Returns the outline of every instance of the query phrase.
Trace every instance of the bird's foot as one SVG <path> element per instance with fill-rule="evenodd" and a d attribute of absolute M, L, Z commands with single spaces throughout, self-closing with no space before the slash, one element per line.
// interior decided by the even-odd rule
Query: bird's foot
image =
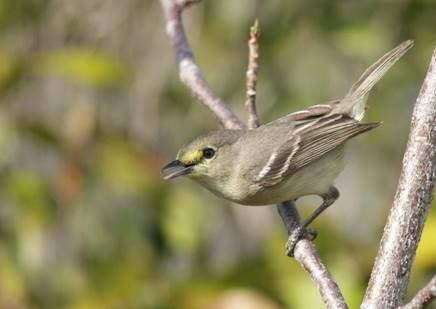
<path fill-rule="evenodd" d="M 317 235 L 317 233 L 315 229 L 300 227 L 299 227 L 292 231 L 292 232 L 289 236 L 285 246 L 286 254 L 287 256 L 292 257 L 294 256 L 294 251 L 295 247 L 299 240 L 305 238 L 311 241 L 315 239 Z"/>

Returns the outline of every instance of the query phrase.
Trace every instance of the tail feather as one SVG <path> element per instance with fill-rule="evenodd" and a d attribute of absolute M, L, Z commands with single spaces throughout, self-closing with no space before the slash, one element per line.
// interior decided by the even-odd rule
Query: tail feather
<path fill-rule="evenodd" d="M 369 92 L 372 88 L 384 75 L 413 45 L 413 40 L 409 40 L 403 42 L 395 48 L 384 55 L 367 69 L 350 89 L 346 96 L 341 101 L 337 106 L 336 111 L 337 112 L 345 113 L 357 120 L 361 120 L 364 115 L 366 103 Z"/>

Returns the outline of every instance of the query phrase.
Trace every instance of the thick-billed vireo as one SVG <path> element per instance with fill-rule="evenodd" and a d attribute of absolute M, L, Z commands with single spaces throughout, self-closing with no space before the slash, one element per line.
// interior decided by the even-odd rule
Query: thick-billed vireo
<path fill-rule="evenodd" d="M 255 129 L 229 130 L 223 129 L 204 134 L 181 148 L 176 159 L 162 168 L 164 179 L 170 179 L 184 175 L 198 182 L 218 196 L 237 203 L 247 205 L 256 205 L 275 204 L 290 200 L 294 201 L 300 197 L 308 195 L 317 195 L 323 198 L 323 203 L 303 224 L 304 228 L 339 197 L 339 192 L 332 184 L 344 166 L 343 156 L 345 143 L 353 137 L 377 127 L 380 123 L 361 123 L 364 113 L 369 91 L 408 49 L 412 47 L 413 41 L 404 42 L 383 56 L 367 69 L 350 89 L 343 99 L 312 106 L 304 110 L 292 113 Z"/>

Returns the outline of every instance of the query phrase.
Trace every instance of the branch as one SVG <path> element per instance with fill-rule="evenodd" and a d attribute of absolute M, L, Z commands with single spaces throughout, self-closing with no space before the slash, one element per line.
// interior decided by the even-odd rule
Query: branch
<path fill-rule="evenodd" d="M 258 116 L 256 110 L 256 89 L 257 81 L 258 61 L 259 55 L 258 51 L 259 47 L 258 40 L 260 34 L 259 29 L 258 21 L 256 20 L 254 24 L 250 30 L 250 38 L 248 42 L 249 52 L 248 66 L 246 74 L 246 97 L 245 106 L 248 112 L 248 119 L 247 124 L 249 129 L 253 129 L 258 127 L 259 123 Z"/>
<path fill-rule="evenodd" d="M 160 0 L 164 13 L 166 21 L 166 30 L 176 54 L 176 59 L 179 70 L 179 74 L 182 81 L 204 105 L 208 107 L 210 110 L 223 125 L 225 127 L 229 129 L 240 129 L 246 127 L 229 108 L 224 101 L 214 94 L 202 75 L 200 70 L 194 60 L 192 51 L 187 41 L 182 21 L 182 13 L 185 7 L 200 1 L 198 0 Z"/>
<path fill-rule="evenodd" d="M 296 245 L 294 251 L 294 257 L 307 272 L 316 285 L 327 308 L 348 308 L 342 295 L 336 283 L 328 270 L 322 262 L 312 242 L 307 239 L 301 239 Z M 300 227 L 300 217 L 294 203 L 290 201 L 277 205 L 277 209 L 284 223 L 289 235 L 297 228 Z"/>
<path fill-rule="evenodd" d="M 402 303 L 408 283 L 412 264 L 421 235 L 424 223 L 431 205 L 434 184 L 436 172 L 436 49 L 435 49 L 427 74 L 416 102 L 412 117 L 409 139 L 404 156 L 402 170 L 397 190 L 384 232 L 379 250 L 364 299 L 362 308 L 396 308 Z"/>
<path fill-rule="evenodd" d="M 176 53 L 176 58 L 179 69 L 181 79 L 201 102 L 208 107 L 227 129 L 240 129 L 246 127 L 220 98 L 215 95 L 207 84 L 193 58 L 193 54 L 187 41 L 182 22 L 181 16 L 183 9 L 201 0 L 160 0 L 165 15 L 167 32 Z M 302 239 L 297 244 L 294 251 L 295 257 L 309 274 L 317 286 L 325 303 L 328 308 L 347 308 L 337 285 L 332 278 L 326 267 L 322 263 L 312 243 L 306 239 Z M 255 26 L 251 31 L 251 38 L 249 44 L 249 67 L 247 73 L 247 101 L 250 100 L 246 105 L 249 111 L 249 125 L 251 129 L 259 126 L 255 109 L 255 104 L 257 75 L 257 60 L 258 56 L 257 49 L 257 42 L 258 32 Z M 288 231 L 291 232 L 300 225 L 299 215 L 293 203 L 287 202 L 277 206 Z"/>
<path fill-rule="evenodd" d="M 345 301 L 336 283 L 328 270 L 322 262 L 318 254 L 314 245 L 307 239 L 301 239 L 296 245 L 294 249 L 293 256 L 307 272 L 316 285 L 327 308 L 347 308 Z M 245 104 L 248 112 L 248 128 L 253 129 L 259 127 L 259 122 L 256 110 L 256 91 L 258 64 L 258 44 L 259 30 L 258 21 L 256 20 L 255 24 L 251 27 L 249 44 L 249 61 L 247 73 L 247 96 Z M 288 235 L 292 235 L 294 230 L 301 227 L 300 216 L 297 209 L 292 201 L 288 201 L 277 205 L 278 212 L 287 230 Z"/>
<path fill-rule="evenodd" d="M 434 276 L 430 282 L 416 294 L 414 298 L 407 304 L 399 308 L 400 309 L 418 309 L 423 308 L 431 303 L 436 297 L 436 276 Z"/>

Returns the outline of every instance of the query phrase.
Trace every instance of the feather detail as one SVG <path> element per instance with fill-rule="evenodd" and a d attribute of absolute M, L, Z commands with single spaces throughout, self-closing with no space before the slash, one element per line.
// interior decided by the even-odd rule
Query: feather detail
<path fill-rule="evenodd" d="M 344 113 L 357 120 L 361 120 L 363 118 L 366 107 L 367 99 L 370 91 L 373 87 L 387 72 L 413 45 L 413 40 L 409 40 L 402 43 L 392 50 L 388 52 L 379 59 L 367 69 L 365 71 L 351 88 L 347 94 L 337 106 L 334 111 L 336 113 Z"/>
<path fill-rule="evenodd" d="M 279 147 L 272 153 L 267 162 L 255 178 L 255 182 L 273 182 L 280 181 L 283 176 L 287 171 L 290 167 L 294 154 L 298 151 L 300 139 L 299 135 L 291 134 L 287 141 Z"/>
<path fill-rule="evenodd" d="M 316 118 L 311 121 L 301 123 L 296 125 L 290 134 L 290 137 L 282 144 L 275 149 L 265 164 L 257 174 L 254 180 L 257 183 L 265 187 L 269 187 L 279 184 L 284 178 L 289 176 L 305 166 L 317 160 L 329 152 L 343 144 L 351 138 L 378 126 L 380 123 L 374 123 L 362 124 L 346 115 L 334 114 Z"/>
<path fill-rule="evenodd" d="M 304 110 L 291 113 L 285 116 L 277 120 L 279 121 L 300 121 L 309 120 L 309 119 L 326 115 L 332 111 L 335 104 L 339 102 L 339 100 L 335 100 L 333 101 L 329 101 L 325 103 L 311 106 Z"/>

